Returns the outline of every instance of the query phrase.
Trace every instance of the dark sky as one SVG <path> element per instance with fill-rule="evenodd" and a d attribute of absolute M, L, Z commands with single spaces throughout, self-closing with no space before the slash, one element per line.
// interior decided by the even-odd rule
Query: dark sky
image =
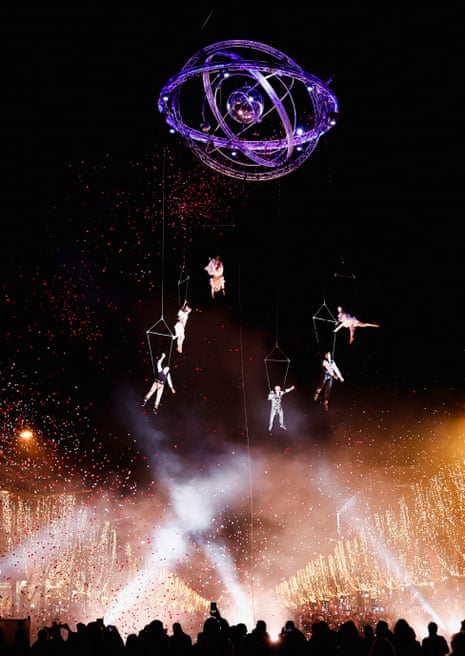
<path fill-rule="evenodd" d="M 9 10 L 1 28 L 8 61 L 4 98 L 7 116 L 2 125 L 4 195 L 3 283 L 5 291 L 3 319 L 5 372 L 14 361 L 28 379 L 30 366 L 43 384 L 81 401 L 112 406 L 127 384 L 135 400 L 143 394 L 152 376 L 145 331 L 161 318 L 172 326 L 180 295 L 186 292 L 195 310 L 189 323 L 185 360 L 190 363 L 188 377 L 178 361 L 172 374 L 195 395 L 200 394 L 194 371 L 210 367 L 217 371 L 225 350 L 224 372 L 240 346 L 246 362 L 255 362 L 254 394 L 266 396 L 266 357 L 276 344 L 289 359 L 288 382 L 296 382 L 306 409 L 319 373 L 320 324 L 313 318 L 323 303 L 334 313 L 339 304 L 363 320 L 381 324 L 381 329 L 359 329 L 349 349 L 347 330 L 339 332 L 334 353 L 346 377 L 346 398 L 358 397 L 358 385 L 395 394 L 431 390 L 445 397 L 461 393 L 463 386 L 463 274 L 462 241 L 463 193 L 460 162 L 457 157 L 463 89 L 459 82 L 462 42 L 457 11 L 449 7 L 365 12 L 362 8 L 287 7 L 275 12 L 254 8 L 208 7 L 176 10 L 131 8 L 36 8 Z M 301 168 L 275 181 L 241 183 L 216 173 L 197 160 L 186 145 L 170 136 L 156 105 L 161 86 L 204 46 L 228 39 L 252 39 L 275 47 L 331 86 L 339 100 L 340 119 Z M 226 268 L 227 296 L 211 303 L 204 266 L 215 253 L 221 253 Z M 234 361 L 230 381 L 236 391 L 244 382 L 245 370 Z M 228 405 L 227 375 L 220 375 L 219 408 Z M 183 265 L 189 277 L 189 289 L 179 287 Z"/>

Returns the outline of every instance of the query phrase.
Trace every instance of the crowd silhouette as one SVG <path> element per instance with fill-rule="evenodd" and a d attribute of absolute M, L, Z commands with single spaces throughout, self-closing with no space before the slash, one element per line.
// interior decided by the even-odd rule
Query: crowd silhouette
<path fill-rule="evenodd" d="M 250 632 L 245 623 L 231 624 L 215 609 L 205 620 L 201 630 L 194 638 L 185 632 L 180 622 L 174 622 L 169 630 L 160 619 L 154 619 L 137 633 L 129 633 L 124 640 L 116 625 L 106 625 L 102 618 L 88 623 L 77 623 L 75 631 L 67 625 L 55 622 L 38 630 L 35 636 L 30 637 L 24 628 L 19 627 L 10 644 L 0 630 L 0 656 L 189 656 L 266 656 L 270 655 L 309 656 L 465 656 L 465 620 L 461 621 L 460 626 L 451 636 L 450 642 L 438 632 L 438 625 L 432 620 L 426 627 L 424 637 L 420 639 L 411 625 L 404 618 L 399 618 L 390 627 L 387 621 L 380 619 L 374 624 L 359 625 L 352 619 L 345 620 L 337 627 L 332 626 L 324 619 L 320 618 L 313 622 L 307 634 L 292 620 L 287 620 L 276 639 L 271 638 L 265 620 L 258 620 Z"/>

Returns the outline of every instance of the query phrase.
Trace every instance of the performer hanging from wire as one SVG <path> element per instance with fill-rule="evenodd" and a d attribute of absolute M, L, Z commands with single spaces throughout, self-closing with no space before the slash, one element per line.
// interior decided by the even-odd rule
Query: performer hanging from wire
<path fill-rule="evenodd" d="M 210 258 L 208 265 L 204 269 L 210 276 L 211 296 L 214 300 L 216 292 L 217 293 L 221 291 L 225 296 L 225 290 L 224 267 L 219 255 L 214 258 Z"/>
<path fill-rule="evenodd" d="M 185 338 L 185 329 L 188 318 L 191 311 L 191 309 L 186 301 L 178 311 L 177 316 L 177 321 L 174 326 L 175 333 L 172 340 L 177 339 L 177 351 L 182 354 L 183 345 Z"/>
<path fill-rule="evenodd" d="M 147 403 L 154 393 L 156 393 L 153 411 L 155 415 L 157 413 L 164 390 L 165 384 L 168 384 L 173 394 L 175 394 L 175 390 L 173 384 L 170 372 L 170 367 L 166 366 L 162 367 L 162 364 L 167 354 L 163 353 L 157 362 L 157 375 L 150 389 L 144 398 L 142 405 L 144 407 Z"/>
<path fill-rule="evenodd" d="M 352 344 L 354 340 L 354 335 L 356 327 L 372 327 L 377 328 L 381 327 L 378 324 L 361 322 L 354 316 L 344 311 L 342 307 L 338 306 L 337 323 L 336 327 L 333 332 L 335 333 L 339 331 L 342 327 L 348 328 L 350 332 L 350 336 L 349 343 Z"/>
<path fill-rule="evenodd" d="M 327 351 L 324 355 L 321 365 L 322 369 L 321 375 L 314 396 L 314 401 L 317 401 L 321 393 L 323 393 L 325 410 L 328 411 L 329 403 L 329 399 L 332 387 L 333 381 L 337 380 L 344 383 L 344 379 L 336 363 L 332 357 L 331 352 Z"/>
<path fill-rule="evenodd" d="M 283 430 L 287 430 L 287 429 L 284 423 L 284 414 L 282 404 L 282 399 L 284 395 L 295 389 L 294 385 L 284 389 L 283 389 L 278 385 L 268 393 L 268 400 L 271 401 L 271 407 L 269 419 L 268 430 L 271 434 L 276 415 L 278 416 L 280 428 Z"/>

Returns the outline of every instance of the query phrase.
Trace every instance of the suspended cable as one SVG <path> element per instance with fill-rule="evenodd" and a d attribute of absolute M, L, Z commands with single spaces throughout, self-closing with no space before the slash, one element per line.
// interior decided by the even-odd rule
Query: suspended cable
<path fill-rule="evenodd" d="M 161 205 L 162 227 L 161 252 L 160 262 L 161 262 L 161 318 L 151 326 L 146 332 L 147 339 L 150 358 L 154 375 L 156 378 L 157 372 L 156 362 L 160 354 L 154 352 L 154 341 L 158 344 L 159 340 L 155 340 L 155 336 L 169 339 L 168 347 L 162 346 L 161 351 L 167 353 L 167 364 L 170 364 L 173 346 L 173 333 L 164 318 L 164 264 L 165 242 L 165 190 L 166 164 L 165 147 L 163 150 L 162 175 L 162 194 Z"/>
<path fill-rule="evenodd" d="M 241 373 L 241 383 L 244 414 L 244 431 L 246 439 L 246 443 L 248 460 L 248 477 L 249 489 L 250 511 L 249 531 L 250 537 L 250 553 L 249 553 L 251 573 L 249 577 L 250 582 L 251 600 L 251 606 L 255 620 L 255 592 L 254 588 L 256 560 L 255 559 L 255 526 L 254 495 L 252 469 L 252 459 L 250 445 L 250 438 L 248 422 L 246 391 L 244 369 L 244 354 L 242 332 L 241 311 L 240 276 L 240 264 L 239 267 L 238 293 L 239 301 L 239 335 L 240 351 Z"/>
<path fill-rule="evenodd" d="M 280 347 L 278 343 L 278 334 L 280 310 L 279 288 L 277 285 L 276 292 L 275 332 L 275 346 L 268 355 L 264 358 L 264 362 L 268 388 L 269 392 L 276 384 L 285 387 L 290 364 L 290 360 Z M 279 223 L 279 209 L 281 204 L 280 191 L 280 186 L 278 182 L 278 220 L 275 226 Z M 277 236 L 274 241 L 276 245 Z"/>
<path fill-rule="evenodd" d="M 181 267 L 180 275 L 178 281 L 178 303 L 180 307 L 187 303 L 188 297 L 188 289 L 190 277 L 186 272 L 185 261 L 184 261 Z"/>

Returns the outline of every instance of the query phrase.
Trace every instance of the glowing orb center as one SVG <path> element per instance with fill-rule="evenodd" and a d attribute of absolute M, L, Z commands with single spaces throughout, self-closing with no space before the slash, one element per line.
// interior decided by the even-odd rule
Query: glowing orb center
<path fill-rule="evenodd" d="M 251 124 L 260 121 L 264 110 L 264 103 L 261 94 L 257 91 L 248 87 L 243 87 L 232 92 L 229 96 L 227 102 L 227 109 L 229 114 L 236 122 L 244 124 Z"/>

